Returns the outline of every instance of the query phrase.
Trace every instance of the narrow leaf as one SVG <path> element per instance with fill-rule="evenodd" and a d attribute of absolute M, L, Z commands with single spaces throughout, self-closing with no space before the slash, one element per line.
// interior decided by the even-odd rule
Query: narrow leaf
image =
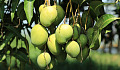
<path fill-rule="evenodd" d="M 31 21 L 33 16 L 33 10 L 34 6 L 33 5 L 35 0 L 25 0 L 24 3 L 24 8 L 28 22 L 30 24 Z"/>
<path fill-rule="evenodd" d="M 7 29 L 17 36 L 22 40 L 25 41 L 26 40 L 21 34 L 18 29 L 12 26 L 5 26 Z"/>
<path fill-rule="evenodd" d="M 97 14 L 97 16 L 100 15 L 100 10 L 99 12 L 100 8 L 105 4 L 103 2 L 99 1 L 91 1 L 90 4 L 91 11 L 92 9 L 96 16 Z"/>
<path fill-rule="evenodd" d="M 90 48 L 93 48 L 96 40 L 98 39 L 99 35 L 100 34 L 102 29 L 112 22 L 117 19 L 120 19 L 120 18 L 116 18 L 116 17 L 110 14 L 106 14 L 102 16 L 101 16 L 97 22 L 96 23 L 94 27 L 94 36 L 92 42 L 90 46 Z"/>
<path fill-rule="evenodd" d="M 2 50 L 8 43 L 13 36 L 14 38 L 14 34 L 10 33 L 8 35 L 7 34 L 5 38 L 0 44 L 0 50 Z"/>
<path fill-rule="evenodd" d="M 15 11 L 16 11 L 17 6 L 19 2 L 19 0 L 12 0 L 12 8 L 11 17 L 11 21 L 13 21 Z"/>
<path fill-rule="evenodd" d="M 120 18 L 116 18 L 116 17 L 110 14 L 106 14 L 100 17 L 100 18 L 96 23 L 94 27 L 94 29 L 102 29 L 112 22 L 113 21 L 117 19 L 120 19 Z"/>
<path fill-rule="evenodd" d="M 4 1 L 0 1 L 0 19 L 4 20 L 3 19 L 4 15 Z"/>
<path fill-rule="evenodd" d="M 13 52 L 12 51 L 12 55 L 21 61 L 29 63 L 29 59 L 28 59 L 27 55 L 22 52 L 18 50 Z"/>
<path fill-rule="evenodd" d="M 24 2 L 23 2 L 21 3 L 20 3 L 17 9 L 17 16 L 22 20 L 26 20 L 26 15 L 24 9 Z"/>
<path fill-rule="evenodd" d="M 95 43 L 98 38 L 101 31 L 102 30 L 97 29 L 99 30 L 95 30 L 94 32 L 94 36 L 92 42 L 90 46 L 90 48 L 93 48 Z"/>

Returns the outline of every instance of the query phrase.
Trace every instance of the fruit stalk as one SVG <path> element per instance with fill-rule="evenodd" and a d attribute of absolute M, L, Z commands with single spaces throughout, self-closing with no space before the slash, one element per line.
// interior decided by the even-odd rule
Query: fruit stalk
<path fill-rule="evenodd" d="M 89 5 L 88 12 L 86 19 L 85 25 L 85 29 L 86 31 L 86 26 L 87 22 L 90 9 L 90 7 Z"/>

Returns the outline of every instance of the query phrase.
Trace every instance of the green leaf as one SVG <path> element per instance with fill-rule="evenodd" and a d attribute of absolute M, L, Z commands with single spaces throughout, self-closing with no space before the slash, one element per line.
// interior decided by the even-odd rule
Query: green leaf
<path fill-rule="evenodd" d="M 93 48 L 97 39 L 98 39 L 100 32 L 102 31 L 98 29 L 99 30 L 95 30 L 94 32 L 94 36 L 92 42 L 90 46 L 90 48 Z"/>
<path fill-rule="evenodd" d="M 0 44 L 0 50 L 2 50 L 8 43 L 13 36 L 14 38 L 14 33 L 13 35 L 10 31 L 10 33 L 8 33 L 8 36 L 7 34 L 5 38 Z"/>
<path fill-rule="evenodd" d="M 19 0 L 12 0 L 12 8 L 11 17 L 11 21 L 13 21 L 15 11 L 16 11 L 17 6 L 19 2 Z"/>
<path fill-rule="evenodd" d="M 18 50 L 17 51 L 13 51 L 12 54 L 12 55 L 21 61 L 28 63 L 29 63 L 29 60 L 26 54 Z"/>
<path fill-rule="evenodd" d="M 100 14 L 100 8 L 105 4 L 103 2 L 99 1 L 93 1 L 91 2 L 90 3 L 90 9 L 94 12 L 92 13 L 96 13 L 93 15 L 99 16 Z"/>
<path fill-rule="evenodd" d="M 98 39 L 99 35 L 100 34 L 102 29 L 104 28 L 113 21 L 117 19 L 120 19 L 120 18 L 116 18 L 116 17 L 110 14 L 106 14 L 102 16 L 101 16 L 97 22 L 96 23 L 94 27 L 94 36 L 92 42 L 90 46 L 90 48 L 93 48 L 96 40 Z"/>
<path fill-rule="evenodd" d="M 10 66 L 11 68 L 15 66 L 15 64 L 16 58 L 13 56 L 7 55 L 6 58 L 6 62 L 7 66 Z"/>
<path fill-rule="evenodd" d="M 117 19 L 120 19 L 120 18 L 118 18 L 110 14 L 106 14 L 100 17 L 100 18 L 96 23 L 94 27 L 94 29 L 103 29 L 104 28 L 113 21 Z"/>
<path fill-rule="evenodd" d="M 35 0 L 25 0 L 24 3 L 24 8 L 28 22 L 30 24 L 31 21 L 33 16 L 33 10 L 34 6 L 33 5 Z"/>
<path fill-rule="evenodd" d="M 11 21 L 13 22 L 14 15 L 15 14 L 11 12 Z"/>
<path fill-rule="evenodd" d="M 2 19 L 3 21 L 4 13 L 4 1 L 1 1 L 0 4 L 0 19 Z"/>
<path fill-rule="evenodd" d="M 26 19 L 26 15 L 24 9 L 24 2 L 20 3 L 17 9 L 17 15 L 21 20 L 25 20 Z"/>
<path fill-rule="evenodd" d="M 18 29 L 12 26 L 5 26 L 7 29 L 15 35 L 19 37 L 21 40 L 26 41 L 26 40 L 21 34 Z"/>
<path fill-rule="evenodd" d="M 6 55 L 1 54 L 0 57 L 0 62 L 4 61 L 6 59 Z"/>
<path fill-rule="evenodd" d="M 37 47 L 34 47 L 31 43 L 29 49 L 29 53 L 30 59 L 31 59 L 33 63 L 37 65 L 37 59 L 38 55 L 41 53 L 41 49 L 40 51 Z M 33 52 L 34 52 L 34 53 L 33 54 Z"/>

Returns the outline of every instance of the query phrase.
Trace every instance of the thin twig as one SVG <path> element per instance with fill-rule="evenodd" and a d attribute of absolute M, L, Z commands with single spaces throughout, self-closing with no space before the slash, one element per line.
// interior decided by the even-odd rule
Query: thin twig
<path fill-rule="evenodd" d="M 85 26 L 85 30 L 86 30 L 86 26 L 88 19 L 90 8 L 90 7 L 89 5 L 88 12 L 86 18 Z"/>

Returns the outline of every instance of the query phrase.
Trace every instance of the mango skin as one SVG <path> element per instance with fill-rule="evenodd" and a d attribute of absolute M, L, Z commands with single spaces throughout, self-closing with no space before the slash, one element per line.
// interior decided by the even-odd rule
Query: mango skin
<path fill-rule="evenodd" d="M 39 13 L 41 13 L 41 11 L 47 6 L 43 4 L 39 6 Z"/>
<path fill-rule="evenodd" d="M 47 42 L 48 37 L 48 33 L 46 29 L 42 26 L 38 24 L 34 26 L 31 31 L 31 41 L 33 45 L 40 48 L 41 47 Z"/>
<path fill-rule="evenodd" d="M 47 42 L 48 48 L 53 55 L 57 55 L 60 54 L 61 50 L 62 52 L 62 48 L 57 42 L 55 36 L 55 34 L 51 34 L 53 35 L 50 35 Z"/>
<path fill-rule="evenodd" d="M 51 57 L 49 53 L 45 52 L 41 53 L 37 58 L 37 62 L 40 68 L 45 68 L 51 61 Z"/>
<path fill-rule="evenodd" d="M 84 61 L 89 56 L 90 49 L 88 47 L 85 47 L 84 49 L 82 49 L 82 54 L 81 54 L 81 51 L 76 58 L 80 62 Z M 82 56 L 81 56 L 82 55 Z"/>
<path fill-rule="evenodd" d="M 67 24 L 63 24 L 59 26 L 58 27 L 55 32 L 55 36 L 58 43 L 60 44 L 64 44 L 69 40 L 70 40 L 73 34 L 73 30 L 71 26 Z"/>
<path fill-rule="evenodd" d="M 71 25 L 73 28 L 73 37 L 74 40 L 78 39 L 80 35 L 81 29 L 80 25 L 76 23 L 75 25 L 74 23 L 74 28 L 72 23 L 72 25 Z"/>
<path fill-rule="evenodd" d="M 74 57 L 78 57 L 77 56 L 80 52 L 80 48 L 78 43 L 75 41 L 69 41 L 71 42 L 67 43 L 65 49 L 67 54 L 74 58 Z"/>
<path fill-rule="evenodd" d="M 87 36 L 84 34 L 80 34 L 80 36 L 77 40 L 77 41 L 82 48 L 84 48 L 87 43 Z"/>
<path fill-rule="evenodd" d="M 53 7 L 57 10 L 57 14 L 56 21 L 55 20 L 54 25 L 59 25 L 61 21 L 62 21 L 65 15 L 65 13 L 63 9 L 60 5 L 53 5 Z"/>
<path fill-rule="evenodd" d="M 52 6 L 48 6 L 43 9 L 42 10 L 40 14 L 40 21 L 43 26 L 48 27 L 54 22 L 55 22 L 57 15 L 57 10 Z"/>

